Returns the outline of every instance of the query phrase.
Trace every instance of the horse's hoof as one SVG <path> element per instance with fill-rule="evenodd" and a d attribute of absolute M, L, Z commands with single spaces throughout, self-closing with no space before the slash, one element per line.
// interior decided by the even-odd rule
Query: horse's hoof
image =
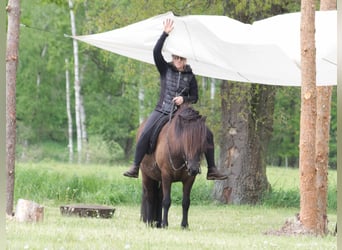
<path fill-rule="evenodd" d="M 183 230 L 189 229 L 189 225 L 188 224 L 184 224 L 184 226 L 182 223 L 181 228 L 181 229 L 185 229 Z"/>

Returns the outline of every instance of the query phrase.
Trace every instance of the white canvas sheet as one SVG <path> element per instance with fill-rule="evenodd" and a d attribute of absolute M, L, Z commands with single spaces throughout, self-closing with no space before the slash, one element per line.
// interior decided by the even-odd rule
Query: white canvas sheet
<path fill-rule="evenodd" d="M 167 18 L 174 19 L 175 27 L 166 40 L 163 50 L 164 56 L 170 61 L 172 53 L 186 57 L 195 74 L 214 78 L 245 82 L 290 86 L 301 86 L 300 61 L 300 13 L 293 13 L 281 15 L 258 21 L 252 24 L 245 24 L 230 18 L 221 16 L 195 15 L 176 17 L 171 11 L 130 25 L 125 27 L 102 33 L 73 37 L 76 39 L 114 53 L 141 61 L 153 64 L 153 47 L 163 31 L 163 21 Z M 316 79 L 317 85 L 336 85 L 337 81 L 337 26 L 336 11 L 316 11 L 316 47 L 317 75 Z"/>

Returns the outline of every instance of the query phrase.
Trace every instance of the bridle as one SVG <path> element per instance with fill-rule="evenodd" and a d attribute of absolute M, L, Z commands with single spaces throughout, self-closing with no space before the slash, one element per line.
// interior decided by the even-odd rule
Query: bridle
<path fill-rule="evenodd" d="M 172 159 L 170 150 L 169 135 L 169 131 L 172 119 L 173 112 L 170 112 L 169 116 L 167 132 L 166 136 L 167 142 L 168 155 L 169 161 L 173 170 L 176 171 L 178 171 L 186 167 L 186 170 L 189 171 L 189 167 L 187 158 L 185 154 L 183 154 L 183 158 L 184 162 L 179 168 L 176 168 Z M 185 90 L 187 88 L 183 88 L 181 92 L 175 96 L 180 96 Z M 172 105 L 171 110 L 174 110 L 175 103 L 173 101 Z M 178 79 L 178 82 L 177 84 L 179 87 L 179 83 L 180 79 Z M 199 173 L 201 172 L 199 167 Z"/>

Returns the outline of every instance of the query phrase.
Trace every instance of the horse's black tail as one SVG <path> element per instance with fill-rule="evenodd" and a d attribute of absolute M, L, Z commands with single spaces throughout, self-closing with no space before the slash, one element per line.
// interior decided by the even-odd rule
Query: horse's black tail
<path fill-rule="evenodd" d="M 162 214 L 162 190 L 161 183 L 157 181 L 150 180 L 148 183 L 143 184 L 142 200 L 141 205 L 141 220 L 151 226 L 154 227 L 160 228 L 161 226 Z"/>

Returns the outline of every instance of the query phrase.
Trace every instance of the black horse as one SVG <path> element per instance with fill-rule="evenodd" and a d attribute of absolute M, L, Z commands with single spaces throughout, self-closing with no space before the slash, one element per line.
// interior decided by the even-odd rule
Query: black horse
<path fill-rule="evenodd" d="M 168 213 L 171 203 L 171 186 L 173 182 L 182 182 L 183 186 L 183 194 L 182 205 L 183 215 L 181 223 L 182 228 L 188 228 L 188 212 L 190 205 L 190 193 L 197 174 L 200 172 L 200 161 L 207 147 L 206 141 L 207 130 L 205 123 L 205 117 L 203 117 L 196 111 L 188 105 L 182 105 L 171 120 L 165 124 L 159 134 L 155 150 L 153 154 L 145 155 L 141 165 L 143 191 L 141 209 L 141 217 L 144 222 L 157 227 L 168 227 Z"/>

